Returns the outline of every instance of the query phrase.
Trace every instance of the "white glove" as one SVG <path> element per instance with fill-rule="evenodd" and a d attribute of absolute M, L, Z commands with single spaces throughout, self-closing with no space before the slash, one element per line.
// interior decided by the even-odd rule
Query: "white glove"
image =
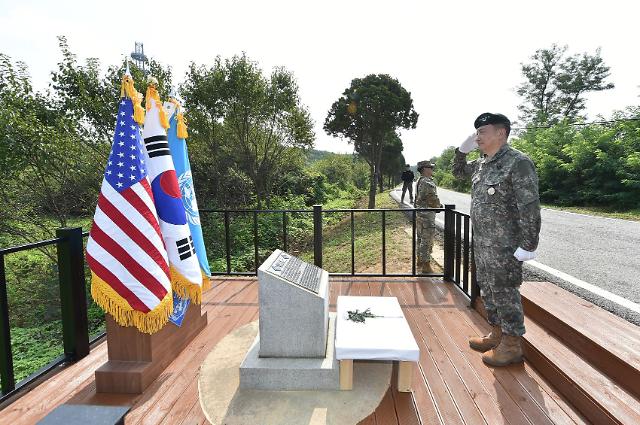
<path fill-rule="evenodd" d="M 521 262 L 526 261 L 533 260 L 536 256 L 536 255 L 535 251 L 531 252 L 518 247 L 514 254 L 513 254 L 516 259 Z"/>
<path fill-rule="evenodd" d="M 461 145 L 459 148 L 459 151 L 465 154 L 466 154 L 479 147 L 478 146 L 476 139 L 476 134 L 475 132 L 467 138 Z"/>

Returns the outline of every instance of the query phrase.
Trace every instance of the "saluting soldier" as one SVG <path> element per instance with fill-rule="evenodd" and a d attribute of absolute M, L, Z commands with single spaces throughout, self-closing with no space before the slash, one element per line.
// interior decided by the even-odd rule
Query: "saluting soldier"
<path fill-rule="evenodd" d="M 421 273 L 434 273 L 431 263 L 431 257 L 433 244 L 433 240 L 435 235 L 435 211 L 418 211 L 416 219 L 418 250 L 418 266 Z M 434 165 L 429 161 L 420 161 L 417 165 L 417 170 L 421 176 L 418 181 L 416 187 L 415 208 L 440 208 L 441 204 L 437 194 L 437 188 L 435 183 L 432 178 Z"/>
<path fill-rule="evenodd" d="M 473 242 L 477 276 L 488 319 L 493 328 L 489 335 L 469 339 L 470 348 L 483 352 L 482 361 L 493 366 L 503 366 L 522 361 L 521 337 L 525 332 L 523 311 L 519 289 L 522 282 L 522 261 L 533 259 L 538 245 L 541 222 L 537 174 L 533 162 L 523 153 L 507 145 L 511 122 L 503 114 L 483 113 L 473 122 L 476 130 L 456 151 L 453 168 L 455 177 L 471 177 L 472 187 L 471 219 L 474 232 Z M 466 162 L 466 154 L 478 146 L 483 154 L 478 160 Z"/>

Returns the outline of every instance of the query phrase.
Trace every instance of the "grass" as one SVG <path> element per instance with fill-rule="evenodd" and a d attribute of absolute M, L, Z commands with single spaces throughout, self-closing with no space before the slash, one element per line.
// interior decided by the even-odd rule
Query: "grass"
<path fill-rule="evenodd" d="M 361 212 L 354 214 L 354 235 L 355 273 L 382 273 L 382 212 Z M 386 273 L 411 273 L 412 265 L 412 243 L 410 234 L 406 229 L 412 225 L 403 212 L 387 212 L 385 220 L 386 228 Z M 351 273 L 351 225 L 350 214 L 341 214 L 341 218 L 335 224 L 323 227 L 323 268 L 329 272 L 338 273 Z M 376 209 L 393 209 L 398 208 L 397 204 L 391 199 L 387 191 L 376 195 Z M 306 250 L 300 254 L 301 258 L 309 262 L 313 262 L 313 250 Z M 356 208 L 366 208 L 366 200 L 364 200 Z"/>
<path fill-rule="evenodd" d="M 555 210 L 571 212 L 581 214 L 598 216 L 602 217 L 622 219 L 636 221 L 640 221 L 640 209 L 636 209 L 623 211 L 619 211 L 606 207 L 570 207 L 550 205 L 544 204 L 543 207 Z"/>

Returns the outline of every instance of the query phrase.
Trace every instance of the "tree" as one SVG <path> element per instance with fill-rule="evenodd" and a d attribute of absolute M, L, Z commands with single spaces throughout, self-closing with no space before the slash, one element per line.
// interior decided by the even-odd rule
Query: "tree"
<path fill-rule="evenodd" d="M 381 174 L 379 182 L 379 189 L 381 193 L 383 190 L 383 177 L 388 177 L 388 186 L 391 187 L 394 181 L 397 181 L 405 166 L 405 159 L 402 153 L 403 149 L 403 145 L 399 136 L 394 132 L 388 134 L 382 149 L 383 151 L 382 155 L 383 159 L 381 163 Z"/>
<path fill-rule="evenodd" d="M 581 206 L 596 206 L 610 208 L 632 209 L 640 207 L 640 123 L 640 108 L 636 107 L 614 113 L 612 122 L 604 124 L 592 124 L 581 126 L 571 126 L 565 122 L 546 128 L 528 130 L 513 141 L 513 145 L 528 154 L 534 162 L 538 170 L 541 201 L 558 205 Z"/>
<path fill-rule="evenodd" d="M 52 236 L 50 220 L 43 219 L 44 214 L 50 217 L 61 227 L 65 227 L 71 215 L 84 211 L 89 200 L 95 201 L 96 189 L 91 190 L 93 182 L 97 188 L 95 165 L 91 159 L 93 152 L 87 151 L 76 131 L 75 123 L 59 105 L 53 96 L 36 92 L 32 88 L 26 67 L 18 63 L 16 67 L 8 56 L 1 55 L 0 60 L 0 147 L 0 179 L 3 183 L 0 187 L 0 227 L 2 232 L 30 241 Z"/>
<path fill-rule="evenodd" d="M 228 149 L 238 167 L 253 182 L 258 208 L 265 202 L 269 206 L 272 189 L 281 173 L 290 171 L 290 165 L 299 161 L 302 168 L 300 150 L 311 148 L 314 141 L 313 124 L 307 109 L 301 104 L 298 94 L 298 87 L 293 74 L 283 68 L 275 68 L 268 79 L 257 65 L 243 54 L 224 61 L 218 60 L 212 69 L 198 68 L 192 65 L 186 82 L 182 87 L 188 109 L 195 110 L 199 118 L 196 122 L 196 134 L 205 136 L 213 134 L 217 127 L 221 132 L 224 148 Z M 217 91 L 212 99 L 207 100 L 205 95 L 213 90 Z"/>
<path fill-rule="evenodd" d="M 226 111 L 226 70 L 221 57 L 216 57 L 212 67 L 191 63 L 184 82 L 179 88 L 187 113 L 189 128 L 189 136 L 188 141 L 194 180 L 198 182 L 196 186 L 197 197 L 202 206 L 215 207 L 223 206 L 229 208 L 250 204 L 252 196 L 253 183 L 249 177 L 237 164 L 233 157 L 233 149 L 225 144 L 224 119 Z"/>
<path fill-rule="evenodd" d="M 560 47 L 554 44 L 550 48 L 537 50 L 531 58 L 531 63 L 522 64 L 521 70 L 525 80 L 517 89 L 517 93 L 523 98 L 523 103 L 518 107 L 521 112 L 520 118 L 527 123 L 538 125 L 554 124 L 563 119 L 575 120 L 584 116 L 580 114 L 585 110 L 585 95 L 589 92 L 608 90 L 614 87 L 613 83 L 605 82 L 610 74 L 610 68 L 605 65 L 598 48 L 595 55 L 583 53 L 565 57 L 567 46 Z"/>
<path fill-rule="evenodd" d="M 121 83 L 126 64 L 124 61 L 116 66 L 109 66 L 105 75 L 102 75 L 100 61 L 96 58 L 88 58 L 83 65 L 78 62 L 76 55 L 71 52 L 66 38 L 61 36 L 59 40 L 59 47 L 62 54 L 62 59 L 58 64 L 58 69 L 51 73 L 51 81 L 52 94 L 61 110 L 66 111 L 66 115 L 76 123 L 76 131 L 85 141 L 91 141 L 96 145 L 105 144 L 110 145 L 114 128 L 114 115 L 117 110 L 121 89 Z M 158 81 L 158 89 L 161 97 L 166 98 L 172 86 L 172 73 L 170 68 L 162 65 L 151 57 L 149 61 L 149 74 L 155 77 Z M 147 75 L 131 62 L 130 71 L 135 82 L 136 89 L 144 95 L 147 88 Z M 97 159 L 101 161 L 105 159 L 101 152 Z"/>
<path fill-rule="evenodd" d="M 381 165 L 385 141 L 390 132 L 395 132 L 400 128 L 408 129 L 416 127 L 418 115 L 413 107 L 413 103 L 410 93 L 403 88 L 398 80 L 384 74 L 372 74 L 362 78 L 355 78 L 337 101 L 333 103 L 325 120 L 324 129 L 327 134 L 346 139 L 353 144 L 355 149 L 367 162 L 370 168 L 369 201 L 368 208 L 375 208 L 376 183 L 381 172 Z"/>
<path fill-rule="evenodd" d="M 59 37 L 59 44 L 62 56 L 56 71 L 52 72 L 49 90 L 38 92 L 32 88 L 26 65 L 19 62 L 15 63 L 6 55 L 0 55 L 0 176 L 5 183 L 0 188 L 0 226 L 3 231 L 28 241 L 36 240 L 53 235 L 51 220 L 63 228 L 73 216 L 90 214 L 94 208 L 110 147 L 124 67 L 110 67 L 104 77 L 101 73 L 99 60 L 90 57 L 81 65 L 70 50 L 65 37 Z M 152 60 L 151 68 L 167 91 L 170 84 L 171 72 Z M 143 73 L 133 66 L 131 70 L 138 87 L 147 88 Z"/>

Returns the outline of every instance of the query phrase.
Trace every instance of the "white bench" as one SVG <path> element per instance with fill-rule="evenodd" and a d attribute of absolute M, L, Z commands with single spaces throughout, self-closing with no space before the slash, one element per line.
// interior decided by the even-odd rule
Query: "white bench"
<path fill-rule="evenodd" d="M 346 296 L 339 296 L 337 302 L 337 315 L 335 349 L 337 358 L 340 362 L 340 390 L 351 390 L 353 386 L 353 360 L 386 360 L 399 361 L 398 380 L 398 391 L 407 392 L 411 391 L 411 381 L 413 364 L 419 360 L 419 349 L 396 297 Z M 365 323 L 358 323 L 348 319 L 348 311 L 362 310 L 370 309 L 371 314 L 382 317 L 366 318 Z"/>

